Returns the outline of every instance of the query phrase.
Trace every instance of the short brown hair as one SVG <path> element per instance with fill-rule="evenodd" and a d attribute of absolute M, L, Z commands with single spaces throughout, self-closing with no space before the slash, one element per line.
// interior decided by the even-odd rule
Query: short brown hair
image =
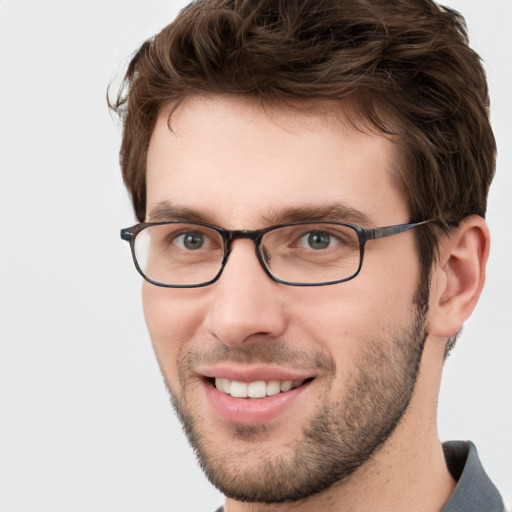
<path fill-rule="evenodd" d="M 158 112 L 162 106 L 195 93 L 225 93 L 251 96 L 265 102 L 324 99 L 342 103 L 349 98 L 357 107 L 357 119 L 390 137 L 402 147 L 402 161 L 398 163 L 397 180 L 409 205 L 412 222 L 437 217 L 445 228 L 456 225 L 465 217 L 472 214 L 484 216 L 489 186 L 494 173 L 496 147 L 489 121 L 489 100 L 485 74 L 478 55 L 469 47 L 464 19 L 456 12 L 427 0 L 196 0 L 183 9 L 176 20 L 143 45 L 132 59 L 120 92 L 111 106 L 120 114 L 125 127 L 120 155 L 123 176 L 139 220 L 144 220 L 146 207 L 145 175 L 147 150 Z M 437 241 L 434 229 L 427 227 L 417 232 L 423 278 L 430 271 Z"/>

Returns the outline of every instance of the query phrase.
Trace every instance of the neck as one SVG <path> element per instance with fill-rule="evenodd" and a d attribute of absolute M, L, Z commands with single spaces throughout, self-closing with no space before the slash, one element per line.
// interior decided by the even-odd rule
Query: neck
<path fill-rule="evenodd" d="M 455 483 L 447 468 L 436 427 L 437 402 L 442 366 L 437 362 L 442 360 L 437 352 L 444 349 L 444 345 L 431 340 L 426 346 L 421 369 L 413 398 L 402 420 L 386 443 L 376 452 L 368 462 L 347 479 L 322 492 L 300 501 L 292 503 L 279 504 L 243 503 L 228 499 L 225 506 L 226 512 L 302 512 L 320 510 L 327 512 L 368 512 L 376 510 L 383 512 L 404 512 L 412 510 L 416 512 L 439 512 L 454 490 Z"/>

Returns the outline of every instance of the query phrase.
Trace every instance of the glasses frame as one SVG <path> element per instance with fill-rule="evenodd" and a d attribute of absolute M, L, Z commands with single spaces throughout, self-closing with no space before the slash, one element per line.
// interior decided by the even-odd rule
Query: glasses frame
<path fill-rule="evenodd" d="M 204 287 L 214 283 L 219 279 L 227 263 L 231 250 L 233 242 L 238 239 L 249 239 L 254 242 L 257 259 L 267 275 L 275 282 L 291 286 L 323 286 L 341 283 L 354 279 L 360 272 L 363 263 L 365 246 L 368 241 L 387 237 L 402 233 L 437 220 L 430 219 L 425 221 L 380 227 L 370 228 L 363 228 L 349 223 L 326 221 L 308 221 L 274 225 L 266 228 L 255 230 L 228 230 L 211 224 L 193 221 L 173 220 L 158 222 L 143 222 L 127 228 L 121 229 L 120 233 L 121 239 L 129 242 L 133 261 L 137 270 L 145 280 L 156 286 L 171 288 L 195 288 Z M 357 270 L 348 277 L 338 280 L 315 283 L 306 283 L 286 281 L 275 277 L 265 263 L 261 248 L 261 243 L 264 235 L 270 232 L 284 227 L 306 225 L 311 224 L 335 225 L 351 228 L 356 232 L 359 242 L 359 264 Z M 135 239 L 140 232 L 149 227 L 170 224 L 184 224 L 201 226 L 213 229 L 222 237 L 224 244 L 224 254 L 219 272 L 211 280 L 198 284 L 168 284 L 153 280 L 144 274 L 137 261 L 135 253 Z"/>

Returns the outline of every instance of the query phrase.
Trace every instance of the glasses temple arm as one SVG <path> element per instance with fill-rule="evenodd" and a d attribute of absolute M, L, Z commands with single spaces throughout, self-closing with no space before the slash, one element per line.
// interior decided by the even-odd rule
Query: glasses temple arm
<path fill-rule="evenodd" d="M 401 233 L 431 222 L 436 219 L 429 219 L 429 220 L 413 223 L 404 224 L 382 227 L 375 228 L 367 230 L 368 239 L 376 239 L 390 236 Z"/>

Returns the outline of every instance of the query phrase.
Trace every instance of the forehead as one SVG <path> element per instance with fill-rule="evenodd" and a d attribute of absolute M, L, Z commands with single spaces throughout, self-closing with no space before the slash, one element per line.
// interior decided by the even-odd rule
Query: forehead
<path fill-rule="evenodd" d="M 407 209 L 396 184 L 396 146 L 381 134 L 355 129 L 340 110 L 328 109 L 320 103 L 307 112 L 304 108 L 266 106 L 235 96 L 190 96 L 175 108 L 163 108 L 159 114 L 149 146 L 147 162 L 147 189 L 148 221 L 162 204 L 198 212 L 207 220 L 225 227 L 246 229 L 258 226 L 282 210 L 321 209 L 331 205 L 342 205 L 347 210 L 358 212 L 370 222 L 395 216 L 401 223 L 407 215 Z"/>

